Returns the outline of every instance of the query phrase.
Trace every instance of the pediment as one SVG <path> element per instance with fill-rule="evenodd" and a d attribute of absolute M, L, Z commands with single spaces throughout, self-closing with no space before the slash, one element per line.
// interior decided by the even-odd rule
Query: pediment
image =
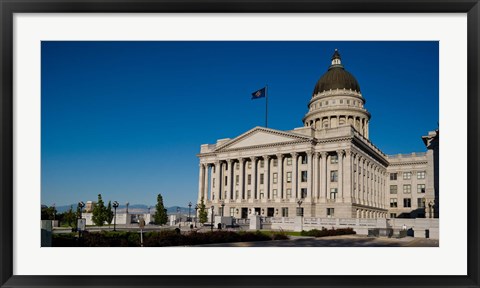
<path fill-rule="evenodd" d="M 278 144 L 288 144 L 288 142 L 296 142 L 307 141 L 312 138 L 305 136 L 283 131 L 271 129 L 261 127 L 257 127 L 233 139 L 221 147 L 218 148 L 217 151 L 240 149 L 250 147 L 266 146 Z"/>

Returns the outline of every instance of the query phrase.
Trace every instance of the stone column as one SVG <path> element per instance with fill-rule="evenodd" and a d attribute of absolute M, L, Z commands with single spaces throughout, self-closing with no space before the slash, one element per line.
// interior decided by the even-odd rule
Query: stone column
<path fill-rule="evenodd" d="M 300 198 L 298 197 L 297 184 L 297 169 L 298 171 L 297 164 L 298 154 L 297 152 L 293 152 L 292 154 L 291 152 L 292 160 L 292 196 L 296 198 Z"/>
<path fill-rule="evenodd" d="M 344 195 L 343 192 L 343 160 L 344 150 L 339 150 L 337 151 L 338 163 L 338 197 L 337 201 L 342 202 L 343 202 Z"/>
<path fill-rule="evenodd" d="M 313 176 L 312 174 L 313 180 L 313 185 L 312 198 L 317 199 L 319 199 L 319 186 L 320 182 L 319 178 L 320 176 L 319 161 L 320 153 L 316 152 L 315 152 L 313 156 L 314 161 L 313 164 Z"/>
<path fill-rule="evenodd" d="M 344 168 L 345 174 L 344 183 L 343 188 L 345 193 L 344 194 L 344 202 L 350 203 L 352 202 L 353 194 L 352 183 L 353 179 L 352 174 L 353 167 L 352 162 L 352 151 L 350 150 L 346 150 L 345 163 L 345 170 Z"/>
<path fill-rule="evenodd" d="M 227 171 L 228 169 L 227 176 L 227 192 L 225 196 L 225 200 L 227 199 L 231 199 L 234 198 L 230 196 L 232 196 L 232 186 L 233 178 L 232 180 L 233 170 L 233 164 L 232 166 L 233 161 L 232 159 L 228 159 L 227 162 Z"/>
<path fill-rule="evenodd" d="M 307 194 L 305 198 L 309 200 L 311 204 L 312 202 L 313 204 L 313 196 L 312 198 L 313 193 L 312 189 L 313 177 L 313 154 L 310 150 L 306 152 L 307 156 Z"/>
<path fill-rule="evenodd" d="M 240 164 L 239 171 L 239 198 L 241 199 L 245 199 L 245 191 L 244 186 L 245 180 L 244 182 L 245 174 L 245 159 L 243 158 L 239 158 L 239 166 Z"/>
<path fill-rule="evenodd" d="M 365 162 L 365 158 L 361 157 L 360 161 L 360 165 L 359 169 L 361 169 L 361 175 L 359 175 L 359 183 L 360 187 L 359 192 L 360 203 L 362 204 L 366 204 L 365 193 L 364 185 L 366 184 L 364 183 L 365 175 L 364 166 Z"/>
<path fill-rule="evenodd" d="M 283 155 L 281 154 L 276 154 L 278 163 L 277 168 L 277 195 L 280 196 L 280 199 L 285 199 L 285 197 L 283 189 Z"/>
<path fill-rule="evenodd" d="M 199 166 L 199 179 L 198 188 L 199 186 L 198 194 L 198 198 L 197 203 L 200 203 L 202 197 L 204 192 L 204 188 L 203 187 L 204 183 L 204 179 L 205 173 L 204 164 L 200 163 Z"/>
<path fill-rule="evenodd" d="M 264 163 L 265 167 L 264 172 L 264 195 L 265 199 L 269 199 L 271 198 L 270 191 L 270 156 L 267 155 L 263 157 L 264 159 Z"/>
<path fill-rule="evenodd" d="M 215 166 L 215 174 L 216 182 L 215 197 L 214 202 L 217 203 L 219 202 L 219 199 L 221 199 L 222 185 L 222 172 L 221 174 L 222 166 L 222 162 L 220 161 L 216 161 Z"/>
<path fill-rule="evenodd" d="M 204 183 L 203 188 L 204 190 L 201 197 L 203 197 L 204 201 L 208 196 L 209 184 L 209 169 L 210 165 L 210 164 L 208 163 L 204 164 L 204 166 L 205 171 L 204 174 Z"/>
<path fill-rule="evenodd" d="M 257 199 L 257 185 L 256 181 L 257 177 L 257 169 L 256 165 L 257 165 L 256 161 L 257 157 L 251 157 L 252 167 L 252 180 L 251 184 L 252 183 L 251 187 L 252 187 L 251 191 L 252 195 L 252 199 Z"/>
<path fill-rule="evenodd" d="M 328 154 L 325 152 L 321 152 L 321 179 L 320 188 L 321 186 L 320 193 L 320 202 L 322 203 L 326 203 L 327 195 L 327 190 L 326 192 L 327 186 L 327 158 Z"/>

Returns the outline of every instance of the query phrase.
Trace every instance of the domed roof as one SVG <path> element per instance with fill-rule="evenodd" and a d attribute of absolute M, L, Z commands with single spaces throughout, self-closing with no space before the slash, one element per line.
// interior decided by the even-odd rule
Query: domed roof
<path fill-rule="evenodd" d="M 313 92 L 313 96 L 324 91 L 339 89 L 343 89 L 352 90 L 360 92 L 360 87 L 357 81 L 353 75 L 344 69 L 343 65 L 341 65 L 341 59 L 337 49 L 336 50 L 332 57 L 332 64 L 327 71 L 318 81 Z"/>

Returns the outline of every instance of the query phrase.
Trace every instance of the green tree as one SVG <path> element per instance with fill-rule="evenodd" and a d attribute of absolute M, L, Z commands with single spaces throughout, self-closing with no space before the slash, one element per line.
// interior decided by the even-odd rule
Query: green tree
<path fill-rule="evenodd" d="M 72 205 L 68 211 L 64 213 L 64 217 L 63 218 L 66 223 L 71 227 L 76 227 L 76 218 L 77 218 L 74 212 L 73 211 L 73 207 Z"/>
<path fill-rule="evenodd" d="M 199 211 L 198 209 L 199 217 L 199 222 L 203 224 L 204 223 L 208 221 L 208 215 L 206 209 L 206 207 L 204 203 L 204 199 L 203 196 L 199 205 Z"/>
<path fill-rule="evenodd" d="M 155 224 L 160 225 L 166 224 L 168 219 L 167 215 L 167 211 L 164 206 L 163 202 L 163 198 L 161 194 L 158 194 L 157 197 L 156 211 L 154 216 L 154 220 Z"/>
<path fill-rule="evenodd" d="M 106 217 L 105 215 L 106 220 L 109 225 L 112 223 L 114 216 L 114 212 L 112 210 L 111 201 L 109 201 L 105 212 Z"/>
<path fill-rule="evenodd" d="M 42 207 L 41 210 L 41 220 L 54 220 L 54 215 L 55 215 L 57 211 L 54 205 L 49 207 Z"/>
<path fill-rule="evenodd" d="M 103 202 L 101 194 L 98 194 L 98 200 L 94 207 L 94 208 L 92 212 L 92 222 L 97 226 L 103 226 L 103 225 L 106 220 L 106 215 L 105 211 L 106 209 Z"/>

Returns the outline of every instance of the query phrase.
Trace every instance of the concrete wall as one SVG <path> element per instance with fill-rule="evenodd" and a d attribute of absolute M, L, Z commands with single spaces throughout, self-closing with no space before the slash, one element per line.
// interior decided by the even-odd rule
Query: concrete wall
<path fill-rule="evenodd" d="M 403 225 L 406 225 L 407 229 L 413 232 L 413 236 L 419 238 L 426 238 L 439 239 L 439 219 L 431 218 L 401 219 L 369 219 L 347 218 L 318 218 L 304 217 L 303 222 L 303 230 L 322 229 L 322 227 L 329 229 L 333 228 L 337 229 L 342 228 L 352 228 L 360 235 L 368 235 L 368 229 L 377 228 L 392 228 L 396 230 L 400 230 L 403 229 Z M 269 223 L 272 230 L 298 230 L 295 224 L 295 217 L 274 217 L 270 218 L 267 218 L 266 222 Z"/>

